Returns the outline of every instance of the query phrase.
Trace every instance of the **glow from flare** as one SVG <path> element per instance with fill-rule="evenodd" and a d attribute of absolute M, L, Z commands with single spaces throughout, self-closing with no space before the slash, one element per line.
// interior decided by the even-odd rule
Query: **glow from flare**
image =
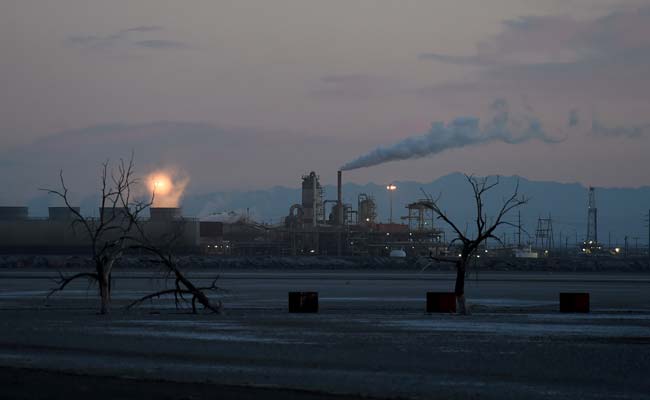
<path fill-rule="evenodd" d="M 146 182 L 149 193 L 154 196 L 153 207 L 179 207 L 181 198 L 184 192 L 188 182 L 188 178 L 182 178 L 170 171 L 164 170 L 159 170 L 151 173 L 146 177 Z"/>

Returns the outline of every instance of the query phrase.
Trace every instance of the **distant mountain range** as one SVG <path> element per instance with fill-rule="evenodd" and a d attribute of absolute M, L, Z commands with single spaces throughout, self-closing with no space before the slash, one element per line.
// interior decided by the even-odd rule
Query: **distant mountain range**
<path fill-rule="evenodd" d="M 586 233 L 587 207 L 587 187 L 577 183 L 569 184 L 554 182 L 535 181 L 511 176 L 500 178 L 500 184 L 489 192 L 486 202 L 488 216 L 493 215 L 503 199 L 511 194 L 519 179 L 519 193 L 529 198 L 529 203 L 521 208 L 522 225 L 533 241 L 539 217 L 552 219 L 555 242 L 574 244 L 576 239 L 583 240 Z M 627 234 L 629 247 L 648 245 L 647 213 L 650 208 L 650 186 L 636 188 L 596 188 L 596 203 L 598 210 L 598 240 L 607 245 L 610 237 L 613 244 L 622 244 Z M 183 213 L 188 216 L 205 216 L 215 212 L 236 211 L 244 214 L 248 212 L 252 218 L 262 222 L 278 223 L 287 215 L 290 206 L 301 201 L 300 188 L 275 187 L 264 190 L 219 192 L 186 195 L 183 201 Z M 427 183 L 404 181 L 393 182 L 399 187 L 393 194 L 393 213 L 395 221 L 406 214 L 405 205 L 424 197 L 423 191 L 434 196 L 441 195 L 440 202 L 459 226 L 472 231 L 475 207 L 471 189 L 463 174 L 453 173 Z M 372 183 L 361 185 L 344 182 L 343 189 L 344 202 L 352 204 L 355 210 L 359 193 L 375 196 L 380 220 L 387 221 L 389 213 L 389 195 L 384 186 Z M 48 198 L 39 197 L 30 202 L 30 214 L 35 215 L 47 215 Z M 81 205 L 83 210 L 96 210 L 96 198 L 86 198 Z M 325 199 L 336 199 L 336 186 L 328 185 L 324 187 Z M 509 243 L 514 240 L 515 228 L 507 227 L 498 234 L 505 234 Z M 513 223 L 517 223 L 517 211 L 507 218 Z M 522 241 L 526 241 L 528 236 L 525 232 Z"/>

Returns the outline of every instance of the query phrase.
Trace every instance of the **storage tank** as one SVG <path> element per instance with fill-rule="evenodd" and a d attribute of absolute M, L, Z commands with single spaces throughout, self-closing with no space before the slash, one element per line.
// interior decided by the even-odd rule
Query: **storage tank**
<path fill-rule="evenodd" d="M 389 256 L 395 258 L 404 258 L 407 256 L 406 252 L 402 249 L 394 249 L 396 250 L 391 250 Z"/>
<path fill-rule="evenodd" d="M 150 220 L 155 221 L 167 221 L 179 219 L 181 218 L 181 208 L 171 207 L 151 207 L 149 211 L 150 211 Z"/>
<path fill-rule="evenodd" d="M 24 220 L 28 218 L 28 207 L 21 207 L 5 206 L 0 208 L 0 220 Z"/>
<path fill-rule="evenodd" d="M 75 219 L 77 217 L 71 209 L 67 207 L 49 207 L 48 209 L 49 219 L 55 221 L 67 221 Z M 74 207 L 72 209 L 78 213 L 80 212 L 80 207 Z"/>
<path fill-rule="evenodd" d="M 128 209 L 121 207 L 109 207 L 102 209 L 100 206 L 99 211 L 100 215 L 103 215 L 105 221 L 113 218 L 116 222 L 122 221 L 128 217 Z"/>

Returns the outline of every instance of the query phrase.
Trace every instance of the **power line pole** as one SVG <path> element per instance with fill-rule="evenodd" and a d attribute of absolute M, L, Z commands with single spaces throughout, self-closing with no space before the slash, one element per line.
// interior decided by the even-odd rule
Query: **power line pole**
<path fill-rule="evenodd" d="M 650 264 L 650 210 L 649 208 L 646 221 L 648 229 L 648 260 Z"/>
<path fill-rule="evenodd" d="M 608 234 L 608 248 L 611 249 L 611 231 L 609 231 Z"/>
<path fill-rule="evenodd" d="M 588 196 L 588 217 L 587 236 L 586 241 L 589 242 L 591 241 L 594 245 L 598 243 L 597 212 L 595 197 L 595 190 L 593 187 L 589 187 Z"/>
<path fill-rule="evenodd" d="M 521 211 L 518 211 L 518 248 L 521 248 Z"/>

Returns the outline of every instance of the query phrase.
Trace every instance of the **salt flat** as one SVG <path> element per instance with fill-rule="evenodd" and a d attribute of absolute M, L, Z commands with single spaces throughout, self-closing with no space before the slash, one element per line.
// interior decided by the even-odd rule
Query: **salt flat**
<path fill-rule="evenodd" d="M 449 291 L 453 286 L 453 275 L 442 273 L 383 272 L 352 271 L 348 272 L 221 271 L 219 283 L 224 289 L 225 315 L 192 315 L 174 308 L 172 299 L 154 301 L 127 313 L 122 307 L 129 301 L 166 284 L 145 271 L 126 271 L 115 275 L 113 313 L 109 316 L 96 315 L 97 302 L 95 290 L 80 282 L 46 302 L 44 298 L 55 274 L 44 271 L 0 271 L 0 366 L 34 368 L 97 375 L 251 386 L 265 386 L 395 398 L 450 398 L 476 395 L 485 398 L 650 398 L 647 374 L 650 369 L 650 275 L 607 274 L 481 273 L 468 281 L 467 292 L 474 313 L 470 316 L 426 314 L 424 308 L 425 291 Z M 320 314 L 287 314 L 287 292 L 293 290 L 317 290 L 320 294 Z M 590 291 L 592 314 L 558 314 L 559 291 Z M 193 273 L 195 280 L 210 282 L 214 272 Z"/>

